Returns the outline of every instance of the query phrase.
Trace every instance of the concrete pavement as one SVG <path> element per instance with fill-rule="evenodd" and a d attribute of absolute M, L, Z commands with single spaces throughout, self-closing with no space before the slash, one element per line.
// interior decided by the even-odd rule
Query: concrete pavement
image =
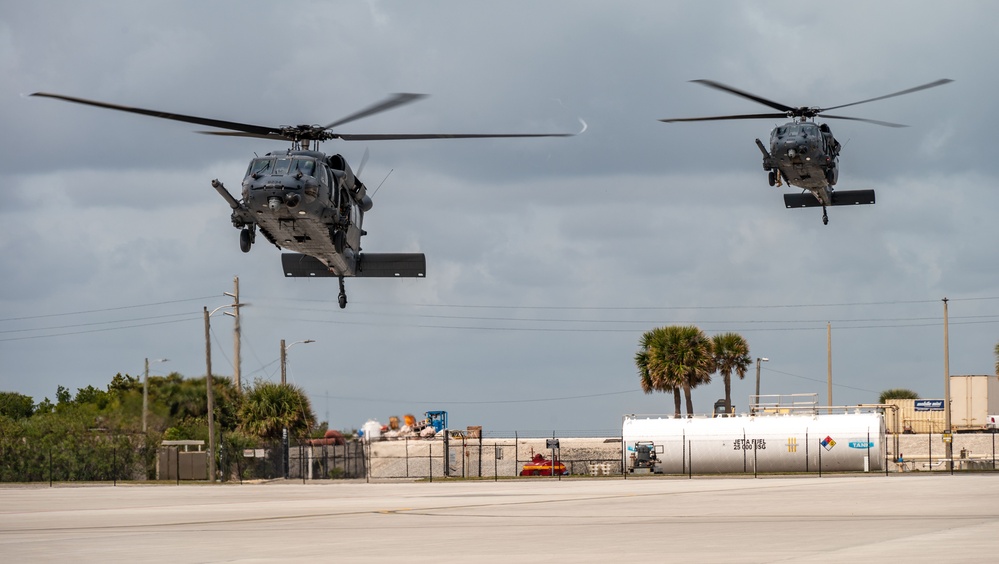
<path fill-rule="evenodd" d="M 872 474 L 753 478 L 531 479 L 491 481 L 365 483 L 361 482 L 281 483 L 246 485 L 0 486 L 0 558 L 5 562 L 269 562 L 290 561 L 387 562 L 590 562 L 607 561 L 748 563 L 882 561 L 904 562 L 993 561 L 999 552 L 999 474 Z"/>

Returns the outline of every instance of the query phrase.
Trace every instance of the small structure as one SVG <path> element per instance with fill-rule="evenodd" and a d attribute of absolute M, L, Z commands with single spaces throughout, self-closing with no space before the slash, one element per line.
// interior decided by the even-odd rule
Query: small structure
<path fill-rule="evenodd" d="M 157 454 L 157 471 L 156 476 L 158 480 L 208 480 L 208 470 L 207 466 L 209 453 L 203 450 L 204 440 L 163 440 Z M 196 451 L 191 451 L 190 447 L 196 447 Z"/>

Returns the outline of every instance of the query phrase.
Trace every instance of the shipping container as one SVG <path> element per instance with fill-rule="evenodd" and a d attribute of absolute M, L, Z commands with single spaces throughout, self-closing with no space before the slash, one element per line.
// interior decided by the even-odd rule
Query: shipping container
<path fill-rule="evenodd" d="M 740 415 L 722 418 L 681 418 L 629 415 L 624 417 L 622 456 L 625 469 L 633 468 L 636 458 L 635 444 L 639 442 L 653 444 L 657 460 L 656 472 L 677 474 L 690 473 L 861 471 L 883 469 L 885 448 L 885 422 L 882 412 L 858 410 L 853 413 L 764 415 Z"/>
<path fill-rule="evenodd" d="M 888 399 L 885 404 L 895 406 L 895 410 L 889 409 L 886 413 L 886 422 L 889 434 L 897 433 L 908 434 L 918 434 L 941 433 L 945 430 L 945 420 L 942 399 L 936 400 Z M 916 402 L 920 402 L 921 406 L 917 409 Z"/>

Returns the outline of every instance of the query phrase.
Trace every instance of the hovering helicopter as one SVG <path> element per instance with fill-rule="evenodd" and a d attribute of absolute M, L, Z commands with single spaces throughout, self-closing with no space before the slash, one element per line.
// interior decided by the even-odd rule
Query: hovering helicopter
<path fill-rule="evenodd" d="M 776 127 L 771 131 L 769 152 L 759 138 L 756 143 L 763 155 L 763 167 L 767 172 L 770 186 L 780 186 L 784 183 L 805 189 L 801 194 L 784 194 L 785 206 L 789 208 L 822 206 L 822 224 L 828 224 L 827 206 L 875 204 L 875 190 L 833 191 L 838 179 L 838 158 L 842 146 L 834 137 L 828 125 L 815 123 L 814 118 L 824 112 L 907 94 L 949 83 L 951 79 L 941 79 L 936 81 L 893 93 L 852 103 L 824 108 L 812 107 L 792 107 L 710 80 L 697 80 L 691 81 L 757 102 L 775 109 L 781 113 L 746 114 L 691 118 L 661 119 L 665 123 L 750 119 L 790 118 L 794 120 Z M 907 127 L 904 125 L 869 119 L 824 114 L 823 118 L 859 121 L 889 127 Z"/>
<path fill-rule="evenodd" d="M 200 131 L 210 135 L 250 137 L 291 142 L 291 148 L 254 158 L 249 164 L 242 183 L 241 199 L 236 199 L 217 178 L 210 183 L 232 209 L 231 219 L 233 226 L 240 230 L 240 249 L 249 252 L 259 231 L 271 244 L 294 252 L 280 255 L 286 277 L 337 277 L 339 281 L 339 307 L 347 307 L 344 277 L 425 277 L 426 261 L 423 253 L 362 253 L 360 240 L 367 232 L 362 228 L 364 213 L 371 210 L 373 202 L 358 174 L 365 164 L 363 158 L 356 175 L 341 154 L 324 154 L 316 150 L 322 141 L 337 139 L 354 141 L 433 139 L 537 137 L 570 137 L 578 133 L 499 134 L 350 134 L 331 131 L 335 127 L 421 99 L 423 94 L 399 93 L 327 125 L 261 126 L 138 108 L 37 91 L 31 95 L 212 127 L 227 131 Z"/>

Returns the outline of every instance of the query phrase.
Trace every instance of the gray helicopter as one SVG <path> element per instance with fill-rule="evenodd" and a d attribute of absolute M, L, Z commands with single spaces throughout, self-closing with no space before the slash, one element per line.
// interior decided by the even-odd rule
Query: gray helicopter
<path fill-rule="evenodd" d="M 665 123 L 751 119 L 793 118 L 791 122 L 776 127 L 771 131 L 769 152 L 759 138 L 756 143 L 763 155 L 763 167 L 767 172 L 770 186 L 780 186 L 784 183 L 805 189 L 801 194 L 784 194 L 785 207 L 790 208 L 822 206 L 822 224 L 828 224 L 827 206 L 875 204 L 875 190 L 833 191 L 838 179 L 838 161 L 841 145 L 834 137 L 828 125 L 815 123 L 814 118 L 824 112 L 907 94 L 949 83 L 951 79 L 941 79 L 936 81 L 893 93 L 852 103 L 824 108 L 787 106 L 711 80 L 697 80 L 691 81 L 757 102 L 775 109 L 781 113 L 746 114 L 691 118 L 661 119 Z M 859 121 L 889 127 L 907 127 L 904 125 L 869 119 L 824 114 L 823 118 Z"/>
<path fill-rule="evenodd" d="M 339 281 L 339 307 L 347 307 L 344 277 L 426 277 L 426 261 L 423 253 L 361 253 L 361 237 L 367 233 L 362 227 L 365 212 L 371 211 L 373 203 L 365 185 L 340 154 L 328 155 L 312 148 L 311 144 L 336 139 L 351 141 L 531 137 L 570 137 L 577 133 L 505 134 L 350 134 L 332 132 L 332 128 L 418 100 L 423 94 L 399 93 L 325 126 L 307 125 L 272 127 L 232 122 L 125 106 L 50 93 L 38 92 L 31 95 L 212 127 L 227 131 L 200 131 L 212 135 L 250 137 L 292 142 L 290 149 L 268 153 L 251 161 L 242 182 L 241 199 L 236 199 L 217 179 L 210 182 L 232 209 L 231 222 L 240 232 L 240 249 L 249 252 L 259 231 L 271 244 L 294 252 L 280 255 L 286 277 L 337 277 Z M 364 166 L 363 158 L 358 170 Z"/>

